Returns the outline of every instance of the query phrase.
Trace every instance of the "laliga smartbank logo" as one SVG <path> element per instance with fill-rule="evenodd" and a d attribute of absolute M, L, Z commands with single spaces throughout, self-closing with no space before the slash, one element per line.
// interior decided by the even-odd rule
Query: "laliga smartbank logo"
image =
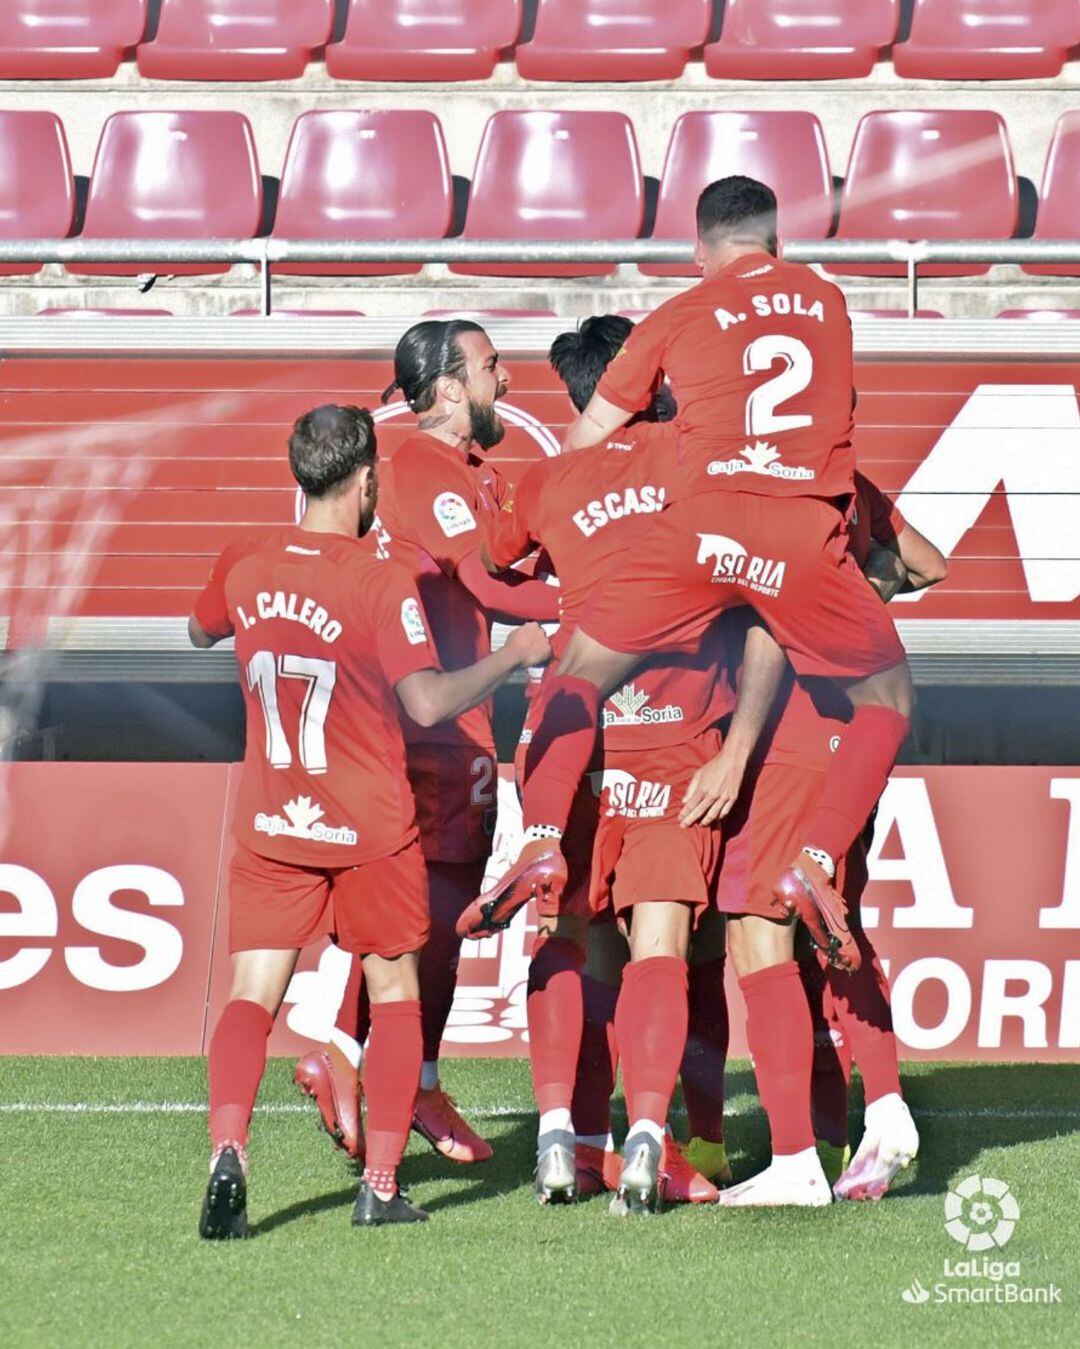
<path fill-rule="evenodd" d="M 1011 1240 L 1020 1218 L 1020 1205 L 1005 1182 L 989 1176 L 971 1175 L 960 1182 L 944 1197 L 945 1232 L 968 1252 L 972 1259 L 943 1259 L 942 1277 L 928 1288 L 917 1277 L 901 1293 L 901 1299 L 909 1305 L 943 1304 L 964 1305 L 1017 1304 L 1061 1305 L 1062 1289 L 1054 1284 L 1036 1286 L 1022 1282 L 1021 1261 L 996 1259 L 987 1253 L 1001 1250 Z"/>

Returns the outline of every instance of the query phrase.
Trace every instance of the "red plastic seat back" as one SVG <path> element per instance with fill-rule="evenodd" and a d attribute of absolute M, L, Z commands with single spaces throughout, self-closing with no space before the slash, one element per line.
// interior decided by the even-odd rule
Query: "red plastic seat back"
<path fill-rule="evenodd" d="M 702 189 L 715 179 L 739 173 L 766 183 L 777 194 L 781 236 L 787 239 L 823 239 L 831 230 L 833 214 L 833 187 L 826 146 L 820 122 L 813 113 L 797 111 L 723 111 L 686 112 L 675 122 L 665 161 L 652 237 L 692 239 L 695 233 L 695 206 Z M 696 275 L 696 268 L 661 264 L 642 265 L 642 272 L 652 275 Z"/>
<path fill-rule="evenodd" d="M 175 112 L 135 111 L 112 114 L 103 128 L 92 171 L 83 238 L 152 238 L 189 239 L 254 237 L 261 219 L 262 186 L 253 133 L 247 118 L 238 112 L 214 111 Z M 130 275 L 148 271 L 199 274 L 228 271 L 228 264 L 81 264 L 70 271 Z"/>
<path fill-rule="evenodd" d="M 726 0 L 720 40 L 706 49 L 706 66 L 710 73 L 720 77 L 772 79 L 805 78 L 838 78 L 870 73 L 880 49 L 893 43 L 900 17 L 899 0 Z"/>
<path fill-rule="evenodd" d="M 70 233 L 74 214 L 74 190 L 69 151 L 62 123 L 55 114 L 45 111 L 0 111 L 0 239 L 62 239 Z M 0 264 L 0 275 L 30 275 L 41 271 L 41 265 L 17 263 Z"/>
<path fill-rule="evenodd" d="M 139 49 L 139 67 L 151 77 L 190 79 L 271 79 L 296 77 L 303 73 L 312 49 L 324 46 L 330 37 L 334 15 L 334 0 L 164 0 L 155 40 Z"/>
<path fill-rule="evenodd" d="M 428 239 L 446 236 L 452 222 L 454 190 L 442 127 L 434 115 L 425 111 L 319 111 L 302 114 L 295 124 L 287 150 L 273 235 L 278 238 L 367 239 Z M 274 270 L 296 274 L 386 275 L 418 272 L 421 264 L 288 264 Z"/>
<path fill-rule="evenodd" d="M 125 52 L 141 40 L 146 24 L 146 0 L 4 0 L 0 25 L 0 79 L 38 78 L 57 79 L 108 76 L 114 74 Z"/>
<path fill-rule="evenodd" d="M 1076 239 L 1080 234 L 1080 112 L 1065 113 L 1058 121 L 1049 148 L 1043 176 L 1034 237 L 1047 240 Z M 1047 264 L 1024 267 L 1026 273 L 1040 275 L 1080 275 L 1080 264 Z"/>
<path fill-rule="evenodd" d="M 894 56 L 897 72 L 905 77 L 958 79 L 979 78 L 1028 78 L 1058 74 L 1071 47 L 1080 42 L 1080 9 L 1075 0 L 915 0 L 910 39 L 897 47 Z"/>
<path fill-rule="evenodd" d="M 639 153 L 631 122 L 622 112 L 564 112 L 502 111 L 494 114 L 485 128 L 474 173 L 464 234 L 466 238 L 560 239 L 585 240 L 630 238 L 639 235 L 645 206 Z M 491 264 L 456 264 L 452 270 L 473 275 L 562 276 L 608 275 L 615 264 Z"/>
<path fill-rule="evenodd" d="M 877 111 L 864 115 L 857 128 L 843 191 L 837 237 L 898 240 L 1005 239 L 1014 235 L 1019 219 L 1018 185 L 1005 124 L 997 112 L 957 110 L 905 111 Z M 840 274 L 903 275 L 904 266 L 889 264 L 859 264 L 829 268 Z M 921 275 L 972 275 L 986 272 L 986 266 L 935 265 L 919 269 Z"/>
<path fill-rule="evenodd" d="M 435 47 L 450 48 L 502 49 L 511 46 L 518 36 L 521 20 L 521 0 L 351 0 L 346 27 L 346 37 L 369 46 L 416 49 Z"/>
<path fill-rule="evenodd" d="M 676 78 L 682 73 L 691 50 L 702 45 L 708 36 L 712 18 L 712 0 L 541 0 L 533 40 L 517 49 L 518 70 L 527 78 L 582 80 L 628 80 Z"/>

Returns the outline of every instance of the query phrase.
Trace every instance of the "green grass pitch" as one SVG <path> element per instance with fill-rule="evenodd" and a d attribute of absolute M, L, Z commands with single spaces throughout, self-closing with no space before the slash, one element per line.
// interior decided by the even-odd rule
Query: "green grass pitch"
<path fill-rule="evenodd" d="M 908 1068 L 905 1083 L 924 1140 L 919 1161 L 884 1202 L 809 1211 L 672 1210 L 650 1219 L 613 1220 L 603 1198 L 552 1211 L 536 1206 L 530 1188 L 534 1122 L 525 1063 L 450 1061 L 444 1082 L 495 1143 L 496 1159 L 475 1169 L 451 1166 L 414 1138 L 403 1166 L 403 1181 L 432 1217 L 427 1227 L 359 1232 L 349 1225 L 356 1181 L 348 1163 L 315 1128 L 313 1108 L 290 1085 L 291 1062 L 272 1061 L 260 1095 L 251 1148 L 253 1172 L 249 1201 L 254 1240 L 218 1245 L 199 1242 L 195 1226 L 207 1171 L 202 1061 L 0 1059 L 0 1346 L 298 1345 L 401 1346 L 740 1346 L 1026 1345 L 1080 1344 L 1080 1072 L 1074 1066 L 932 1065 Z M 946 1189 L 974 1172 L 1008 1183 L 1022 1210 L 1013 1238 L 995 1258 L 1021 1263 L 1020 1284 L 1059 1286 L 1061 1305 L 906 1304 L 900 1294 L 917 1279 L 928 1290 L 942 1279 L 943 1262 L 971 1259 L 943 1230 Z M 748 1175 L 767 1159 L 767 1133 L 746 1065 L 734 1064 L 729 1079 L 729 1143 L 738 1176 Z"/>

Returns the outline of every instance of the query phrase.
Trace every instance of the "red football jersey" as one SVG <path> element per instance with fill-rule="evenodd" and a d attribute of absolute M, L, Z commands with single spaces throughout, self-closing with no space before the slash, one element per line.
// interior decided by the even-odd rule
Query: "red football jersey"
<path fill-rule="evenodd" d="M 490 523 L 487 545 L 490 558 L 497 566 L 508 566 L 538 548 L 545 549 L 560 580 L 560 627 L 552 642 L 556 659 L 560 658 L 593 590 L 610 573 L 617 576 L 620 555 L 636 547 L 665 503 L 674 464 L 673 449 L 678 434 L 672 424 L 642 423 L 625 428 L 607 443 L 536 464 L 527 471 L 513 497 Z M 731 710 L 731 692 L 726 680 L 717 678 L 723 658 L 722 636 L 712 630 L 696 653 L 664 654 L 642 664 L 629 683 L 607 698 L 601 715 L 606 746 L 615 749 L 668 745 L 690 739 Z"/>
<path fill-rule="evenodd" d="M 839 686 L 828 680 L 799 681 L 789 674 L 787 687 L 781 690 L 774 707 L 765 761 L 824 771 L 851 716 L 851 705 Z M 906 523 L 900 511 L 878 487 L 858 471 L 855 475 L 856 496 L 849 524 L 849 547 L 861 568 L 866 561 L 873 541 L 888 545 L 896 540 Z"/>
<path fill-rule="evenodd" d="M 381 464 L 377 526 L 370 533 L 371 547 L 381 549 L 410 573 L 421 598 L 440 666 L 447 671 L 465 668 L 490 654 L 490 630 L 487 614 L 454 574 L 462 559 L 480 546 L 486 521 L 499 512 L 508 491 L 498 471 L 477 455 L 466 454 L 425 433 L 417 431 L 402 443 L 388 464 Z M 456 719 L 432 728 L 420 727 L 401 714 L 407 743 L 446 744 L 494 749 L 490 701 Z"/>
<path fill-rule="evenodd" d="M 686 472 L 677 485 L 680 493 L 732 488 L 744 492 L 829 498 L 852 493 L 853 360 L 851 326 L 842 292 L 803 265 L 786 263 L 763 252 L 744 256 L 716 275 L 663 303 L 636 326 L 600 381 L 596 392 L 623 410 L 636 411 L 646 406 L 659 371 L 665 372 L 678 402 L 679 454 Z"/>
<path fill-rule="evenodd" d="M 289 864 L 318 867 L 347 867 L 392 854 L 416 837 L 415 808 L 405 769 L 405 751 L 394 684 L 411 673 L 438 666 L 416 590 L 406 570 L 373 556 L 355 539 L 290 527 L 270 530 L 257 539 L 237 541 L 222 552 L 193 608 L 196 620 L 210 636 L 233 636 L 246 707 L 247 741 L 233 824 L 237 838 L 254 852 Z"/>

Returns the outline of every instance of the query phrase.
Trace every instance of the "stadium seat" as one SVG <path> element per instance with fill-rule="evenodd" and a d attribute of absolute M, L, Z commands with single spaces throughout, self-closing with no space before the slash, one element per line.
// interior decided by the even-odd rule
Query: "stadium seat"
<path fill-rule="evenodd" d="M 807 80 L 863 77 L 871 73 L 882 51 L 894 41 L 899 23 L 901 0 L 727 0 L 720 39 L 704 48 L 705 68 L 709 75 L 722 79 Z"/>
<path fill-rule="evenodd" d="M 544 309 L 503 309 L 438 309 L 422 311 L 422 318 L 451 319 L 459 319 L 480 322 L 490 319 L 519 318 L 550 318 L 557 317 L 555 311 Z"/>
<path fill-rule="evenodd" d="M 441 124 L 430 111 L 382 110 L 378 111 L 317 111 L 304 113 L 296 120 L 286 153 L 273 236 L 280 239 L 428 239 L 446 236 L 453 219 L 453 185 Z M 276 264 L 274 273 L 312 275 L 400 275 L 420 272 L 420 263 L 353 264 L 335 263 Z"/>
<path fill-rule="evenodd" d="M 335 0 L 164 0 L 155 39 L 138 47 L 137 62 L 140 73 L 148 77 L 182 80 L 283 80 L 301 77 L 315 50 L 323 48 L 331 35 Z"/>
<path fill-rule="evenodd" d="M 708 38 L 712 15 L 712 0 L 541 0 L 533 40 L 516 48 L 517 71 L 525 78 L 541 80 L 610 81 L 670 80 L 681 77 L 692 50 L 700 47 Z"/>
<path fill-rule="evenodd" d="M 73 222 L 75 202 L 71 163 L 63 125 L 55 114 L 45 111 L 0 111 L 0 239 L 62 239 L 69 235 Z M 1 276 L 30 275 L 41 272 L 41 264 L 23 263 L 5 263 L 0 265 Z"/>
<path fill-rule="evenodd" d="M 1007 309 L 999 312 L 996 317 L 1000 319 L 1048 322 L 1074 321 L 1080 319 L 1080 309 Z"/>
<path fill-rule="evenodd" d="M 115 75 L 126 53 L 141 40 L 146 24 L 146 0 L 4 0 L 0 37 L 0 79 L 51 79 L 107 78 Z"/>
<path fill-rule="evenodd" d="M 201 111 L 176 112 L 134 111 L 111 114 L 104 126 L 94 160 L 82 238 L 248 239 L 259 229 L 262 205 L 262 187 L 253 134 L 247 118 L 237 112 Z M 227 273 L 228 263 L 132 263 L 70 263 L 68 271 L 80 274 L 135 275 L 148 272 L 188 275 Z"/>
<path fill-rule="evenodd" d="M 833 185 L 822 128 L 815 114 L 799 111 L 761 111 L 743 112 L 721 110 L 686 112 L 675 123 L 665 158 L 652 237 L 660 239 L 693 239 L 695 231 L 695 206 L 701 191 L 710 181 L 732 174 L 747 174 L 769 184 L 778 195 L 781 236 L 788 239 L 821 239 L 831 231 L 833 215 Z M 648 275 L 691 276 L 698 274 L 693 265 L 643 264 L 639 270 Z"/>
<path fill-rule="evenodd" d="M 902 77 L 950 80 L 1051 78 L 1061 73 L 1070 48 L 1080 43 L 1080 9 L 1075 0 L 915 0 L 910 39 L 893 48 L 894 71 Z"/>
<path fill-rule="evenodd" d="M 1077 221 L 1080 214 L 1080 111 L 1065 113 L 1058 121 L 1049 148 L 1042 181 L 1038 209 L 1033 237 L 1042 240 L 1078 239 Z M 1080 264 L 1039 264 L 1026 266 L 1022 269 L 1030 275 L 1080 276 Z"/>
<path fill-rule="evenodd" d="M 377 81 L 451 81 L 489 79 L 503 51 L 516 41 L 522 20 L 522 0 L 351 0 L 344 38 L 326 49 L 326 69 L 334 79 Z"/>
<path fill-rule="evenodd" d="M 590 240 L 623 239 L 638 237 L 643 223 L 644 193 L 638 148 L 630 119 L 620 112 L 499 111 L 488 120 L 479 149 L 463 237 L 476 240 L 493 238 Z M 555 264 L 471 263 L 452 265 L 451 270 L 462 274 L 517 276 L 609 276 L 615 269 L 615 263 Z"/>
<path fill-rule="evenodd" d="M 841 201 L 837 238 L 899 240 L 1008 239 L 1015 233 L 1019 218 L 1019 190 L 1005 124 L 997 112 L 976 110 L 915 111 L 891 110 L 866 113 L 856 131 Z M 830 266 L 832 273 L 885 276 L 903 275 L 907 269 L 900 264 L 851 264 Z M 984 274 L 987 265 L 921 265 L 919 275 L 954 276 Z"/>

